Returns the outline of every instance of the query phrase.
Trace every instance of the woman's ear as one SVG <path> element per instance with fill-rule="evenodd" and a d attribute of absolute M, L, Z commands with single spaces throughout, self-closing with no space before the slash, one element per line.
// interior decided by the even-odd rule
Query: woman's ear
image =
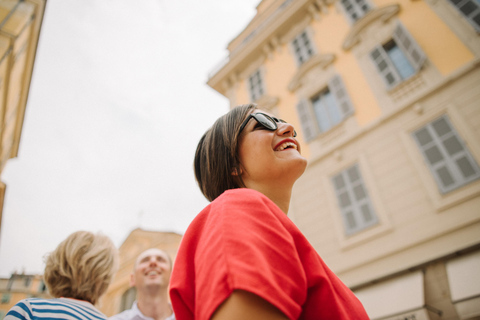
<path fill-rule="evenodd" d="M 237 169 L 238 168 L 235 168 L 233 169 L 231 174 L 234 176 L 240 176 L 243 172 L 241 168 Z"/>

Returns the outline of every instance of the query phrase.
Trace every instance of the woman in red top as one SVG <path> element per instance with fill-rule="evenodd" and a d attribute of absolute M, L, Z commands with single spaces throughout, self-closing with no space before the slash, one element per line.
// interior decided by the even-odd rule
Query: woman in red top
<path fill-rule="evenodd" d="M 293 126 L 265 112 L 258 110 L 255 105 L 244 105 L 235 108 L 217 120 L 201 139 L 198 145 L 194 163 L 196 178 L 202 192 L 211 203 L 192 221 L 183 238 L 175 262 L 170 285 L 171 300 L 177 319 L 263 319 L 369 319 L 364 308 L 351 291 L 333 274 L 303 235 L 287 216 L 293 185 L 305 170 L 307 162 L 300 152 L 300 148 Z"/>

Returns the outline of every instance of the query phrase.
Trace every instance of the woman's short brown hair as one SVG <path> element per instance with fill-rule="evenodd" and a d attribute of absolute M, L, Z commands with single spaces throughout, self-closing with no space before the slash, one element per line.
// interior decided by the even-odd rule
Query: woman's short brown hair
<path fill-rule="evenodd" d="M 200 140 L 197 147 L 194 162 L 194 169 L 197 182 L 204 196 L 210 201 L 212 201 L 226 190 L 237 188 L 245 187 L 241 176 L 232 174 L 235 172 L 240 172 L 240 164 L 238 154 L 238 146 L 239 130 L 244 119 L 258 107 L 254 104 L 246 104 L 234 108 L 217 120 L 210 129 L 207 130 Z"/>
<path fill-rule="evenodd" d="M 47 258 L 44 275 L 44 279 L 50 294 L 54 297 L 63 297 L 84 300 L 95 304 L 105 292 L 118 266 L 118 251 L 112 242 L 107 236 L 100 234 L 95 234 L 85 231 L 79 231 L 72 234 L 63 241 L 58 246 Z"/>

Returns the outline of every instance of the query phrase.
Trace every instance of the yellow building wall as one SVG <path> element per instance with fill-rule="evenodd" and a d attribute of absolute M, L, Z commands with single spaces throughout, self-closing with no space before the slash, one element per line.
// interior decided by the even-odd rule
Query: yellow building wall
<path fill-rule="evenodd" d="M 235 105 L 240 105 L 244 104 L 249 103 L 250 99 L 247 84 L 248 86 L 248 80 L 246 79 L 242 79 L 236 84 L 235 89 L 235 96 L 236 102 L 235 100 Z"/>
<path fill-rule="evenodd" d="M 329 8 L 331 14 L 325 15 L 319 20 L 311 19 L 309 27 L 313 29 L 313 40 L 317 49 L 320 53 L 333 53 L 336 57 L 334 64 L 336 71 L 341 74 L 355 109 L 355 118 L 359 125 L 364 126 L 380 116 L 381 110 L 377 101 L 372 93 L 355 57 L 348 51 L 341 49 L 343 40 L 348 32 L 350 27 L 342 13 L 338 12 L 331 4 Z M 298 69 L 290 47 L 290 43 L 282 43 L 269 54 L 264 56 L 264 61 L 260 67 L 264 73 L 264 82 L 267 95 L 280 98 L 277 107 L 277 115 L 291 123 L 300 133 L 300 124 L 296 107 L 298 99 L 295 93 L 288 90 L 288 86 Z M 244 73 L 245 78 L 240 79 L 235 88 L 235 105 L 250 103 L 248 83 L 249 73 Z M 298 136 L 302 146 L 302 153 L 308 158 L 310 154 L 309 147 L 303 140 L 302 136 Z"/>
<path fill-rule="evenodd" d="M 445 76 L 463 66 L 474 59 L 474 55 L 460 40 L 442 19 L 423 1 L 416 1 L 402 0 L 398 2 L 401 7 L 399 18 L 419 44 L 431 63 Z M 381 6 L 391 4 L 388 0 L 383 1 L 375 1 L 377 6 Z"/>
<path fill-rule="evenodd" d="M 342 13 L 335 9 L 333 5 L 329 5 L 329 14 L 324 16 L 318 21 L 314 20 L 312 26 L 315 30 L 314 39 L 321 53 L 334 53 L 336 57 L 334 64 L 335 68 L 342 77 L 355 109 L 355 118 L 360 126 L 364 126 L 380 116 L 381 110 L 368 84 L 355 56 L 349 51 L 342 50 L 343 41 L 350 30 L 350 26 Z"/>
<path fill-rule="evenodd" d="M 35 0 L 13 1 L 0 0 L 0 48 L 0 175 L 8 160 L 17 156 L 27 100 L 39 36 L 45 8 L 46 0 Z M 1 219 L 3 207 L 0 207 L 0 233 L 1 231 Z"/>
<path fill-rule="evenodd" d="M 14 292 L 10 293 L 11 297 L 9 302 L 8 303 L 0 304 L 0 310 L 6 313 L 18 302 L 21 300 L 26 298 L 29 297 L 26 293 L 18 292 Z"/>

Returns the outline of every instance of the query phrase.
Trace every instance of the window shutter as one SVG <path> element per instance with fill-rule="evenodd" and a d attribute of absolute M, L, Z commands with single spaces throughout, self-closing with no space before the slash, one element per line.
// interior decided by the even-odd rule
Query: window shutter
<path fill-rule="evenodd" d="M 291 47 L 293 51 L 295 58 L 296 58 L 297 66 L 300 66 L 311 58 L 315 52 L 311 41 L 310 40 L 310 36 L 306 30 L 304 30 L 293 39 L 291 43 Z"/>
<path fill-rule="evenodd" d="M 477 32 L 480 32 L 480 3 L 475 0 L 465 0 L 461 1 L 455 0 L 448 0 L 473 26 Z"/>
<path fill-rule="evenodd" d="M 306 141 L 308 142 L 314 139 L 318 134 L 318 129 L 314 119 L 315 119 L 311 112 L 310 107 L 308 103 L 304 98 L 297 105 L 297 109 L 299 116 L 302 128 L 303 133 Z"/>
<path fill-rule="evenodd" d="M 396 43 L 402 50 L 406 55 L 412 63 L 413 67 L 418 71 L 422 66 L 426 59 L 425 55 L 418 45 L 405 28 L 400 24 L 398 24 L 393 33 L 393 37 Z"/>
<path fill-rule="evenodd" d="M 433 175 L 441 192 L 446 193 L 458 188 L 480 178 L 480 168 L 462 140 L 450 122 L 447 116 L 443 116 L 438 119 L 428 124 L 417 131 L 413 132 L 413 136 L 417 143 L 420 150 L 424 157 L 425 161 Z"/>
<path fill-rule="evenodd" d="M 349 97 L 347 91 L 341 78 L 339 75 L 336 75 L 330 79 L 328 84 L 329 88 L 333 94 L 341 111 L 343 118 L 344 118 L 353 113 L 353 106 Z"/>
<path fill-rule="evenodd" d="M 387 85 L 390 88 L 401 82 L 401 78 L 391 63 L 389 58 L 382 46 L 378 46 L 371 52 L 370 56 Z"/>
<path fill-rule="evenodd" d="M 348 236 L 378 223 L 378 219 L 370 199 L 364 182 L 356 163 L 355 165 L 341 172 L 332 178 L 332 182 L 336 193 L 338 204 L 342 214 L 344 223 L 345 231 Z"/>
<path fill-rule="evenodd" d="M 248 79 L 248 81 L 250 96 L 251 101 L 254 102 L 264 95 L 264 91 L 263 76 L 260 69 L 257 69 Z"/>
<path fill-rule="evenodd" d="M 351 23 L 354 23 L 361 18 L 369 11 L 370 11 L 370 5 L 364 0 L 341 0 L 340 2 Z"/>

